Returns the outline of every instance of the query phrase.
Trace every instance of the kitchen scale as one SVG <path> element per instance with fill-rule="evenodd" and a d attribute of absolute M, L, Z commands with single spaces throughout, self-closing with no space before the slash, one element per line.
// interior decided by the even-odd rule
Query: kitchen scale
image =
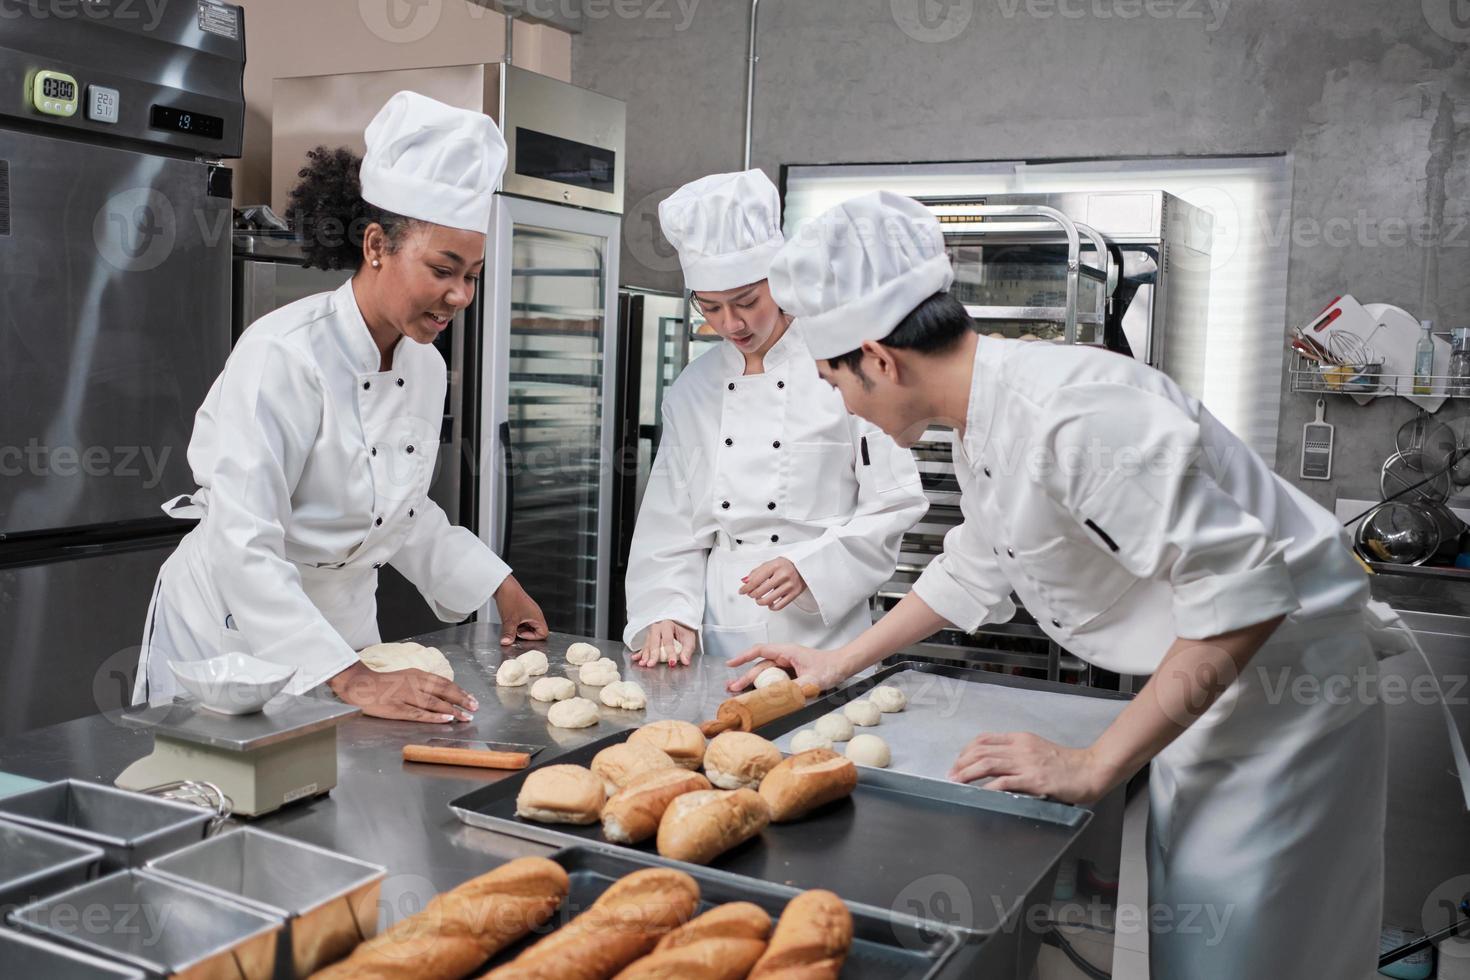
<path fill-rule="evenodd" d="M 337 725 L 360 712 L 358 708 L 331 701 L 281 694 L 268 703 L 262 711 L 246 715 L 226 715 L 211 711 L 192 699 L 181 699 L 120 716 L 123 725 L 149 731 L 154 735 L 154 752 L 126 768 L 115 782 L 119 788 L 140 791 L 179 781 L 208 782 L 219 788 L 232 801 L 234 814 L 247 817 L 267 814 L 289 803 L 327 793 L 337 784 Z"/>

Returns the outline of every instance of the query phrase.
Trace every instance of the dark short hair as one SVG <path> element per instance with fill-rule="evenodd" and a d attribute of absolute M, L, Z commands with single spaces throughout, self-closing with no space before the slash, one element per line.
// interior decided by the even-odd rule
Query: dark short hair
<path fill-rule="evenodd" d="M 360 175 L 362 159 L 348 149 L 319 146 L 308 152 L 307 165 L 298 172 L 299 182 L 289 194 L 288 219 L 302 243 L 307 268 L 358 270 L 363 263 L 363 244 L 367 230 L 374 223 L 385 230 L 388 252 L 395 252 L 408 230 L 421 222 L 372 205 L 362 198 Z"/>
<path fill-rule="evenodd" d="M 940 292 L 925 300 L 902 320 L 880 343 L 887 347 L 930 355 L 941 355 L 954 349 L 960 342 L 966 332 L 976 332 L 976 326 L 963 305 L 948 292 Z M 834 370 L 845 367 L 851 370 L 863 381 L 867 380 L 861 369 L 863 354 L 861 348 L 827 359 L 829 367 Z"/>

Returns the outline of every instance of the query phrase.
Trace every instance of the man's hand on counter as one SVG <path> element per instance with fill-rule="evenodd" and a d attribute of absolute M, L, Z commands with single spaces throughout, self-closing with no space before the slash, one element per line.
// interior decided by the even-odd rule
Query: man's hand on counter
<path fill-rule="evenodd" d="M 726 685 L 730 692 L 737 693 L 751 686 L 762 671 L 773 665 L 783 668 L 798 681 L 816 684 L 824 691 L 835 687 L 862 667 L 853 664 L 845 650 L 821 651 L 793 644 L 761 644 L 727 661 L 731 668 L 754 663 L 748 672 Z"/>
<path fill-rule="evenodd" d="M 525 591 L 513 576 L 508 576 L 494 595 L 502 626 L 501 646 L 509 646 L 520 640 L 529 641 L 545 640 L 549 632 L 542 609 Z"/>
<path fill-rule="evenodd" d="M 1085 805 L 1101 799 L 1121 779 L 1090 750 L 1067 748 L 1030 733 L 979 735 L 967 745 L 951 768 L 949 779 L 964 784 L 991 777 L 985 788 L 1044 797 L 1068 804 Z"/>
<path fill-rule="evenodd" d="M 327 684 L 343 702 L 362 708 L 364 715 L 388 719 L 440 724 L 473 720 L 472 712 L 480 707 L 476 699 L 451 681 L 419 669 L 384 672 L 373 671 L 360 661 L 331 678 Z"/>

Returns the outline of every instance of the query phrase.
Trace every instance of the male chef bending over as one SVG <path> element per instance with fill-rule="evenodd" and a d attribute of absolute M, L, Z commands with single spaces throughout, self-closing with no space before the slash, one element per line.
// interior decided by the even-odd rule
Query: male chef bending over
<path fill-rule="evenodd" d="M 802 332 L 824 379 L 840 391 L 848 408 L 910 446 L 933 421 L 953 426 L 964 521 L 902 602 L 862 636 L 827 653 L 790 645 L 760 645 L 734 662 L 771 661 L 826 688 L 951 624 L 969 631 L 1014 615 L 1013 590 L 1051 638 L 1083 659 L 1116 673 L 1154 676 L 1093 746 L 1072 750 L 1031 734 L 981 734 L 955 760 L 951 778 L 1076 803 L 1094 802 L 1150 761 L 1149 900 L 1173 910 L 1176 924 L 1192 909 L 1226 924 L 1222 939 L 1206 930 L 1158 929 L 1151 938 L 1152 976 L 1166 978 L 1361 977 L 1374 969 L 1380 924 L 1385 800 L 1384 710 L 1375 695 L 1286 697 L 1297 678 L 1311 678 L 1321 691 L 1376 691 L 1375 647 L 1393 647 L 1394 614 L 1369 598 L 1369 582 L 1334 518 L 1285 481 L 1170 378 L 1134 360 L 1097 349 L 984 338 L 948 290 L 954 278 L 936 218 L 911 199 L 878 192 L 835 207 L 787 245 L 771 266 L 771 291 Z M 1333 926 L 1324 931 L 1310 915 L 1330 895 Z M 747 686 L 755 668 L 730 687 Z"/>

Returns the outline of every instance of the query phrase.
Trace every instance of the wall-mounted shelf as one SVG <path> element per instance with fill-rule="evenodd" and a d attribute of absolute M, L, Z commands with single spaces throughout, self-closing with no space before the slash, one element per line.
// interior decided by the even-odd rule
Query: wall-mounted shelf
<path fill-rule="evenodd" d="M 1343 365 L 1329 365 L 1312 361 L 1298 352 L 1291 352 L 1290 385 L 1292 391 L 1302 393 L 1375 397 L 1394 396 L 1432 398 L 1470 399 L 1470 380 L 1438 374 L 1429 377 L 1431 391 L 1427 393 L 1415 391 L 1416 378 L 1410 375 L 1394 375 Z"/>

